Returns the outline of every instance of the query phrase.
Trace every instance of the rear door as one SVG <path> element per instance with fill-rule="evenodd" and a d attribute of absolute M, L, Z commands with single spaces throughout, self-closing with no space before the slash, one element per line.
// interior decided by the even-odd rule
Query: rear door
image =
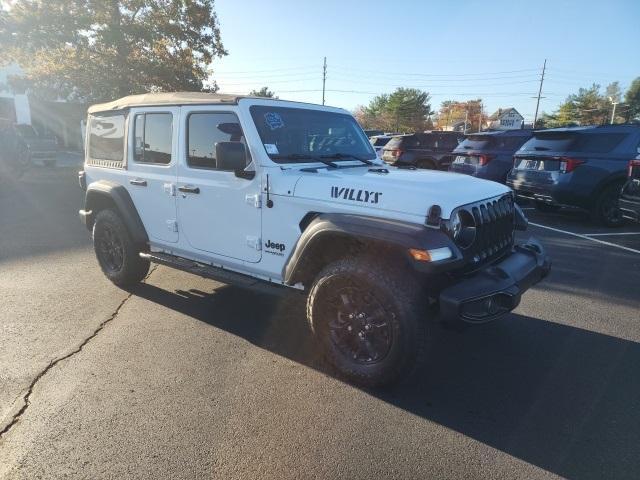
<path fill-rule="evenodd" d="M 177 135 L 179 123 L 179 107 L 154 107 L 132 111 L 129 117 L 128 154 L 128 181 L 126 186 L 135 205 L 151 241 L 162 243 L 176 243 L 178 239 L 178 230 L 176 220 L 176 208 L 175 185 L 177 177 L 177 160 L 178 148 Z"/>

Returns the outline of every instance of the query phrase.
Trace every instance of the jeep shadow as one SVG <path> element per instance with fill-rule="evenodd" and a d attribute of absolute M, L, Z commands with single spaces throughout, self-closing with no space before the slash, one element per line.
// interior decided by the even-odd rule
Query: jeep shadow
<path fill-rule="evenodd" d="M 424 365 L 412 378 L 390 390 L 367 392 L 376 398 L 477 440 L 546 470 L 568 478 L 640 478 L 640 345 L 630 341 L 512 313 L 505 319 L 459 333 L 434 327 L 433 343 Z M 150 284 L 141 284 L 132 291 L 137 295 L 243 338 L 259 347 L 327 374 L 332 374 L 323 361 L 306 325 L 303 296 L 279 298 L 254 293 L 234 287 L 220 287 L 212 292 L 189 290 L 168 291 Z"/>

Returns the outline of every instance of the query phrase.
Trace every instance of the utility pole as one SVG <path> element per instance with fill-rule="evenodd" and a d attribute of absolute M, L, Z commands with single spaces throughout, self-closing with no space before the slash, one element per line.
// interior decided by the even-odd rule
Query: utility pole
<path fill-rule="evenodd" d="M 322 105 L 325 105 L 325 89 L 326 81 L 327 65 L 326 56 L 324 57 L 323 72 L 323 79 L 322 98 Z"/>
<path fill-rule="evenodd" d="M 479 111 L 479 117 L 478 132 L 481 132 L 482 128 L 482 118 L 483 106 L 482 102 L 480 102 Z"/>
<path fill-rule="evenodd" d="M 537 121 L 538 114 L 542 88 L 545 74 L 546 66 L 546 58 L 544 61 L 543 68 L 540 81 L 539 90 L 537 97 L 537 100 L 535 113 L 534 117 L 533 128 L 535 129 Z"/>
<path fill-rule="evenodd" d="M 611 117 L 610 124 L 613 124 L 614 122 L 615 117 L 616 107 L 619 102 L 614 101 L 614 99 L 613 97 L 609 97 L 609 99 L 613 106 L 612 113 Z"/>
<path fill-rule="evenodd" d="M 465 117 L 463 130 L 463 134 L 466 135 L 467 131 L 468 115 L 468 110 L 465 110 Z"/>

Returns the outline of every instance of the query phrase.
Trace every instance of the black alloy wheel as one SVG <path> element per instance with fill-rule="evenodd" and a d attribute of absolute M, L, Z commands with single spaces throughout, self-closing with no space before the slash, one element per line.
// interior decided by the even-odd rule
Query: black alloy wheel
<path fill-rule="evenodd" d="M 364 291 L 358 287 L 352 286 L 337 290 L 331 302 L 327 304 L 325 314 L 332 319 L 329 323 L 330 339 L 340 352 L 346 357 L 360 364 L 372 364 L 383 360 L 389 353 L 393 340 L 393 331 L 390 321 L 395 315 L 386 308 L 372 293 Z"/>

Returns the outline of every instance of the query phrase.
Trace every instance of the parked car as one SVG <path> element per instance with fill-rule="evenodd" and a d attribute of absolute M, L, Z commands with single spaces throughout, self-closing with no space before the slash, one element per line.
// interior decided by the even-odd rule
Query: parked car
<path fill-rule="evenodd" d="M 382 158 L 382 150 L 385 145 L 393 138 L 392 135 L 377 135 L 370 138 L 370 142 L 374 149 L 378 158 Z"/>
<path fill-rule="evenodd" d="M 58 148 L 58 144 L 56 138 L 51 136 L 42 135 L 30 125 L 22 124 L 14 125 L 15 132 L 28 148 L 30 161 L 41 161 L 46 165 L 55 165 Z"/>
<path fill-rule="evenodd" d="M 622 185 L 626 182 L 628 159 L 635 158 L 640 141 L 640 126 L 630 125 L 604 125 L 600 126 L 563 128 L 535 131 L 532 138 L 519 149 L 514 156 L 513 168 L 507 179 L 507 183 L 519 196 L 533 200 L 536 207 L 543 211 L 554 211 L 563 206 L 578 207 L 589 211 L 595 221 L 611 227 L 621 225 L 624 221 L 617 203 Z"/>
<path fill-rule="evenodd" d="M 516 307 L 525 291 L 547 275 L 551 264 L 541 244 L 533 239 L 516 245 L 514 231 L 526 229 L 527 221 L 508 188 L 496 183 L 434 171 L 408 172 L 382 164 L 350 112 L 336 108 L 280 100 L 189 92 L 136 95 L 89 108 L 84 171 L 79 174 L 79 184 L 87 191 L 80 217 L 92 234 L 97 260 L 106 277 L 118 286 L 129 287 L 143 280 L 153 262 L 250 289 L 281 294 L 286 291 L 306 295 L 308 324 L 330 363 L 347 379 L 368 386 L 386 385 L 411 372 L 421 356 L 429 321 L 435 320 L 435 307 L 441 308 L 437 319 L 462 325 L 483 323 L 503 316 Z"/>
<path fill-rule="evenodd" d="M 449 170 L 454 172 L 467 174 L 501 183 L 505 183 L 507 176 L 513 165 L 513 155 L 532 135 L 532 130 L 517 130 L 494 131 L 470 134 L 465 139 L 453 152 L 454 158 Z"/>
<path fill-rule="evenodd" d="M 619 201 L 619 207 L 624 217 L 640 223 L 640 154 L 634 159 L 629 161 L 628 168 L 628 177 L 627 181 L 623 187 Z"/>
<path fill-rule="evenodd" d="M 30 154 L 29 147 L 18 133 L 16 129 L 16 125 L 8 121 L 0 120 L 0 176 L 5 178 L 12 177 L 19 177 L 30 166 Z"/>
<path fill-rule="evenodd" d="M 382 158 L 386 163 L 400 167 L 413 167 L 425 169 L 447 170 L 453 160 L 452 152 L 464 138 L 461 132 L 433 132 L 417 133 L 397 136 L 391 139 L 383 148 Z"/>

